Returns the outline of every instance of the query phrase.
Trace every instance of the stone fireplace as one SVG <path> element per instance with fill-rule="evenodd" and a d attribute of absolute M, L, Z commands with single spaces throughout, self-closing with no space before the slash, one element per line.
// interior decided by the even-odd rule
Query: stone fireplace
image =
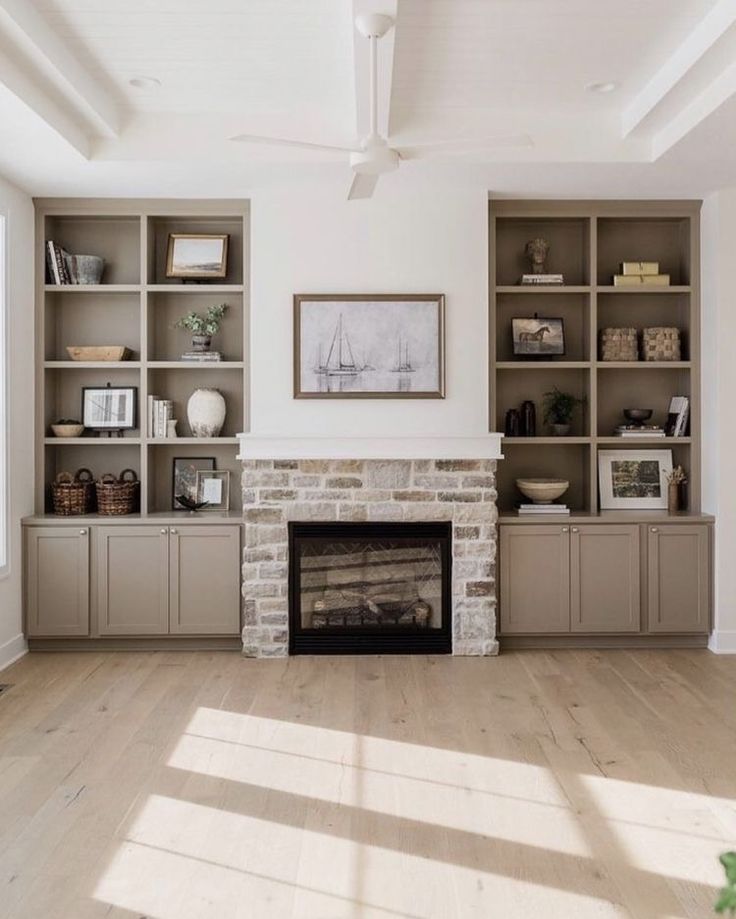
<path fill-rule="evenodd" d="M 316 550 L 309 556 L 314 571 L 305 579 L 306 590 L 320 593 L 303 604 L 303 623 L 310 638 L 338 634 L 364 640 L 322 649 L 327 653 L 407 653 L 416 649 L 400 643 L 375 646 L 379 626 L 383 634 L 422 637 L 426 616 L 440 636 L 444 611 L 446 643 L 429 644 L 422 653 L 452 652 L 457 655 L 491 655 L 496 653 L 496 460 L 500 458 L 500 436 L 491 434 L 476 438 L 402 438 L 393 443 L 365 438 L 271 438 L 241 435 L 242 484 L 245 533 L 243 567 L 244 626 L 243 649 L 248 657 L 279 657 L 291 653 L 319 653 L 319 647 L 292 636 L 298 573 L 288 557 L 297 524 L 346 524 L 322 552 L 322 561 L 315 560 Z M 422 548 L 412 524 L 444 524 L 447 535 L 446 602 L 441 604 L 441 569 L 431 574 L 430 544 Z M 349 524 L 386 524 L 370 544 L 376 551 L 369 561 L 358 564 Z M 411 559 L 411 577 L 399 574 L 402 549 Z M 338 561 L 338 545 L 346 556 Z M 318 571 L 325 583 L 314 582 Z"/>

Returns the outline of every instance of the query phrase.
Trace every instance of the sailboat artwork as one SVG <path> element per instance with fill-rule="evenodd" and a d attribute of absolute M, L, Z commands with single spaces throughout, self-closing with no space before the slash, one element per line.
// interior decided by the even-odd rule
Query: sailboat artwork
<path fill-rule="evenodd" d="M 444 398 L 444 297 L 440 295 L 298 295 L 294 297 L 295 361 L 294 397 L 301 398 Z"/>

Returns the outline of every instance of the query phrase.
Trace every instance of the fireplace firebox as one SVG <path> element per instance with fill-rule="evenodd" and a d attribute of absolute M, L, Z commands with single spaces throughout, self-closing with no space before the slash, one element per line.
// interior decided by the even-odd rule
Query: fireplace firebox
<path fill-rule="evenodd" d="M 451 653 L 451 523 L 415 523 L 291 522 L 289 526 L 289 649 L 291 654 L 410 653 Z"/>

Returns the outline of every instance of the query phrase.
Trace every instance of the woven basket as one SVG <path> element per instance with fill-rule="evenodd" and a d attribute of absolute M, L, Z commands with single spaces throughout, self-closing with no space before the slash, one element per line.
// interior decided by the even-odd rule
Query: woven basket
<path fill-rule="evenodd" d="M 137 509 L 139 482 L 135 471 L 131 469 L 125 469 L 117 480 L 112 474 L 104 474 L 96 483 L 98 514 L 108 516 L 119 516 L 133 513 Z"/>
<path fill-rule="evenodd" d="M 643 329 L 642 342 L 644 361 L 681 361 L 681 352 L 680 333 L 678 329 L 673 327 L 652 327 Z"/>
<path fill-rule="evenodd" d="M 637 330 L 634 328 L 606 328 L 601 331 L 600 340 L 601 360 L 605 362 L 618 361 L 638 361 Z"/>
<path fill-rule="evenodd" d="M 53 511 L 55 515 L 70 516 L 89 514 L 94 508 L 95 495 L 94 478 L 90 470 L 85 468 L 81 468 L 73 475 L 68 472 L 60 472 L 51 487 L 52 493 Z"/>

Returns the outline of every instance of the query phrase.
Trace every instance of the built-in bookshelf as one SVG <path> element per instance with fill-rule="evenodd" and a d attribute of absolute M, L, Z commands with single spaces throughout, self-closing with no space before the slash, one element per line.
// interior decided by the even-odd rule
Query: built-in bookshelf
<path fill-rule="evenodd" d="M 236 434 L 248 428 L 249 210 L 247 201 L 211 200 L 42 199 L 36 201 L 36 352 L 37 374 L 36 413 L 36 513 L 50 513 L 50 485 L 58 472 L 87 467 L 97 476 L 133 468 L 141 481 L 141 515 L 171 512 L 172 473 L 174 457 L 214 457 L 216 468 L 231 471 L 230 510 L 240 510 Z M 83 387 L 110 384 L 137 387 L 137 427 L 119 439 L 86 435 L 69 439 L 54 437 L 50 426 L 60 418 L 80 418 Z M 166 277 L 167 244 L 170 233 L 212 233 L 229 235 L 227 277 L 216 282 L 175 281 Z M 56 286 L 47 283 L 44 243 L 51 238 L 69 252 L 102 256 L 105 268 L 101 284 Z M 174 321 L 191 309 L 201 312 L 221 302 L 229 306 L 212 347 L 222 352 L 223 360 L 216 363 L 184 362 L 179 357 L 190 348 L 190 333 L 174 327 Z M 221 437 L 195 439 L 188 427 L 186 407 L 190 394 L 199 387 L 216 387 L 224 396 L 228 411 Z M 179 438 L 152 438 L 146 426 L 148 394 L 173 401 Z M 77 363 L 67 356 L 67 345 L 125 345 L 132 352 L 129 361 Z"/>
<path fill-rule="evenodd" d="M 499 506 L 502 514 L 511 511 L 521 498 L 514 483 L 518 477 L 562 477 L 571 481 L 565 500 L 575 513 L 598 514 L 598 451 L 604 449 L 671 448 L 674 462 L 684 467 L 690 480 L 687 488 L 688 512 L 700 512 L 699 201 L 504 201 L 490 202 L 490 430 L 503 432 L 506 411 L 530 399 L 537 408 L 537 436 L 504 439 L 504 459 L 498 466 Z M 605 362 L 600 359 L 600 330 L 612 327 L 646 328 L 655 326 L 678 327 L 681 336 L 682 360 L 675 362 Z M 623 408 L 653 408 L 652 423 L 663 425 L 673 395 L 687 395 L 691 401 L 688 437 L 633 440 L 613 436 L 616 425 L 623 423 Z M 531 360 L 513 355 L 511 319 L 536 316 L 564 319 L 566 354 Z M 553 385 L 584 400 L 584 409 L 576 411 L 569 437 L 552 437 L 542 422 L 542 397 Z M 613 287 L 613 276 L 624 260 L 656 261 L 670 278 L 670 287 Z M 550 242 L 546 270 L 564 274 L 564 286 L 521 286 L 520 277 L 530 269 L 524 245 L 537 236 Z"/>

